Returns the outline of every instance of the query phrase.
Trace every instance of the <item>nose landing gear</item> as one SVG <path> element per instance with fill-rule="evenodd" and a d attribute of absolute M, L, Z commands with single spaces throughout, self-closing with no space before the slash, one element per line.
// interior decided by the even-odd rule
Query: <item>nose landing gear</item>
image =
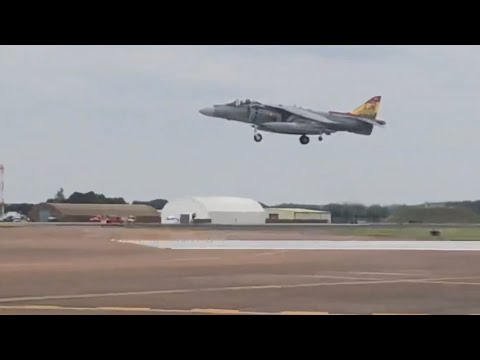
<path fill-rule="evenodd" d="M 258 143 L 262 141 L 263 138 L 262 135 L 257 132 L 257 128 L 256 126 L 252 126 L 254 130 L 254 141 Z"/>

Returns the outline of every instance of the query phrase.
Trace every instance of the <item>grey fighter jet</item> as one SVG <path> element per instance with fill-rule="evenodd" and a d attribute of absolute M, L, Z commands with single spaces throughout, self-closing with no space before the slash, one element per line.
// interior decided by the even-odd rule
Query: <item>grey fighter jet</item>
<path fill-rule="evenodd" d="M 254 129 L 254 139 L 257 143 L 262 141 L 262 136 L 259 131 L 283 134 L 300 135 L 300 143 L 306 145 L 311 141 L 307 135 L 317 135 L 322 142 L 324 135 L 330 135 L 337 132 L 347 132 L 367 136 L 371 135 L 375 126 L 382 127 L 386 125 L 385 121 L 377 119 L 381 101 L 381 96 L 375 96 L 351 112 L 317 111 L 295 106 L 271 105 L 249 100 L 243 101 L 239 100 L 229 103 L 206 108 L 199 110 L 200 113 L 206 116 L 218 118 L 250 124 Z"/>

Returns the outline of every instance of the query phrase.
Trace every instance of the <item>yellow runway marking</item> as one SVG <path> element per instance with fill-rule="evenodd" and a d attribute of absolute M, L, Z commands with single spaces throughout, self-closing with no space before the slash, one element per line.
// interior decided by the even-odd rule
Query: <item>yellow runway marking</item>
<path fill-rule="evenodd" d="M 237 314 L 241 312 L 239 310 L 217 309 L 158 309 L 146 308 L 124 307 L 66 307 L 50 305 L 14 305 L 10 306 L 0 306 L 0 310 L 44 310 L 77 311 L 96 311 L 127 312 L 135 312 L 180 313 L 197 313 L 220 314 Z"/>
<path fill-rule="evenodd" d="M 21 310 L 63 310 L 63 307 L 59 306 L 49 305 L 26 305 L 24 306 L 1 306 L 0 309 L 4 308 L 11 309 L 13 308 Z M 74 308 L 77 309 L 82 309 L 80 308 Z"/>
<path fill-rule="evenodd" d="M 135 312 L 154 313 L 171 313 L 194 314 L 217 315 L 356 315 L 354 314 L 345 314 L 314 311 L 309 311 L 295 310 L 275 312 L 244 311 L 236 309 L 203 309 L 199 308 L 193 309 L 159 309 L 139 307 L 67 307 L 52 305 L 11 305 L 9 306 L 0 306 L 0 310 L 13 310 L 62 311 L 115 312 L 127 312 L 131 313 Z M 373 313 L 368 315 L 430 315 L 428 314 L 396 313 Z"/>
<path fill-rule="evenodd" d="M 422 315 L 429 315 L 427 314 L 411 313 L 373 313 L 372 315 L 401 315 L 405 316 Z"/>
<path fill-rule="evenodd" d="M 150 308 L 139 308 L 119 307 L 98 307 L 96 308 L 83 308 L 86 309 L 90 309 L 102 311 L 116 311 L 133 312 L 131 311 L 140 312 L 149 312 L 153 310 Z"/>
<path fill-rule="evenodd" d="M 267 312 L 243 311 L 235 309 L 203 309 L 199 308 L 195 309 L 158 309 L 146 308 L 124 307 L 66 307 L 51 305 L 12 305 L 10 306 L 0 306 L 0 310 L 42 310 L 65 311 L 98 311 L 103 312 L 107 311 L 114 312 L 135 312 L 158 313 L 182 313 L 195 314 L 228 315 L 240 314 L 265 315 L 328 315 L 328 312 L 291 311 L 277 312 Z"/>
<path fill-rule="evenodd" d="M 192 309 L 191 312 L 201 313 L 214 314 L 241 314 L 241 312 L 240 310 L 222 309 Z"/>
<path fill-rule="evenodd" d="M 329 315 L 329 313 L 327 312 L 322 312 L 304 311 L 282 311 L 281 314 L 286 315 Z"/>

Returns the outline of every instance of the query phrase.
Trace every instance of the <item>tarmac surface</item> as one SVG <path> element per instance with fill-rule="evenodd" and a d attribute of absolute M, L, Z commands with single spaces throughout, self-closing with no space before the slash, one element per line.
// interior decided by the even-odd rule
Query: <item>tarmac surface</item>
<path fill-rule="evenodd" d="M 356 240 L 344 240 L 340 241 L 324 240 L 156 240 L 111 240 L 121 243 L 129 243 L 161 249 L 182 250 L 211 250 L 215 249 L 220 250 L 412 250 L 423 251 L 427 250 L 436 251 L 480 251 L 480 241 L 398 241 L 392 240 L 386 241 L 370 240 L 366 241 Z"/>
<path fill-rule="evenodd" d="M 154 248 L 117 240 L 153 239 L 175 239 L 175 234 L 156 231 L 146 232 L 93 228 L 45 228 L 3 229 L 0 233 L 0 314 L 74 314 L 78 315 L 115 314 L 317 314 L 480 314 L 480 251 L 386 250 L 278 250 L 272 249 L 238 250 L 221 249 L 203 250 Z M 255 239 L 255 234 L 222 236 L 242 240 Z M 178 237 L 195 240 L 195 233 L 186 233 Z M 265 240 L 273 241 L 281 235 L 270 234 Z M 297 238 L 314 239 L 312 234 L 302 237 L 300 233 Z M 222 234 L 212 234 L 212 238 L 221 239 Z M 292 233 L 284 236 L 292 240 Z M 317 234 L 318 239 L 326 240 Z"/>

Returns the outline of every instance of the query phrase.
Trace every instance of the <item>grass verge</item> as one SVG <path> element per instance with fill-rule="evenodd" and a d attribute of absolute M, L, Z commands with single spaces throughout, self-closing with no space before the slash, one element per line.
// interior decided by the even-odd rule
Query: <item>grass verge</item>
<path fill-rule="evenodd" d="M 430 234 L 431 228 L 417 228 L 413 227 L 403 228 L 367 228 L 348 228 L 330 229 L 331 234 L 346 236 L 361 236 L 385 238 L 400 239 L 431 240 L 447 240 L 480 241 L 480 228 L 465 228 L 459 227 L 436 229 L 436 230 L 440 231 L 440 236 L 433 236 Z"/>

